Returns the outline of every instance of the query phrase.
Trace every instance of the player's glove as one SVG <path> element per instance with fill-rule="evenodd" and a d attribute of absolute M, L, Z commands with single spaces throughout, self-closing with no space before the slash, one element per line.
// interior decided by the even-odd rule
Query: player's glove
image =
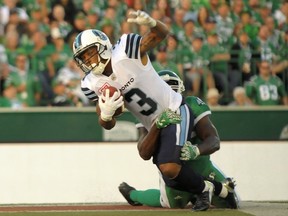
<path fill-rule="evenodd" d="M 130 12 L 130 16 L 131 15 L 135 16 L 135 18 L 129 18 L 128 17 L 127 22 L 132 23 L 137 23 L 139 25 L 146 25 L 150 27 L 151 28 L 155 27 L 157 23 L 156 20 L 149 16 L 146 12 L 138 10 L 139 11 L 134 11 Z"/>
<path fill-rule="evenodd" d="M 191 142 L 187 141 L 183 146 L 181 149 L 181 153 L 180 160 L 187 161 L 191 160 L 195 160 L 200 154 L 199 148 L 195 145 L 192 145 Z"/>
<path fill-rule="evenodd" d="M 169 109 L 163 111 L 156 120 L 155 122 L 158 129 L 164 128 L 171 124 L 177 124 L 181 122 L 181 116 L 173 111 Z"/>
<path fill-rule="evenodd" d="M 106 89 L 105 96 L 102 94 L 99 98 L 99 107 L 101 111 L 101 112 L 100 116 L 103 121 L 111 121 L 114 114 L 116 110 L 120 107 L 124 105 L 123 97 L 122 95 L 121 97 L 119 92 L 115 92 L 112 97 L 109 97 L 110 90 L 108 89 Z"/>

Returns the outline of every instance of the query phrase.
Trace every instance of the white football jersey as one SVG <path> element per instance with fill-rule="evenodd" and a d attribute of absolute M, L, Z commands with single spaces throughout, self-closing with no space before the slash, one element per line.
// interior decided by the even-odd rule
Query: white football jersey
<path fill-rule="evenodd" d="M 108 86 L 113 86 L 119 89 L 124 96 L 125 106 L 149 131 L 154 121 L 158 115 L 168 108 L 175 111 L 180 107 L 182 100 L 182 95 L 173 91 L 169 85 L 164 81 L 160 77 L 153 67 L 150 61 L 145 65 L 142 64 L 140 54 L 140 42 L 142 38 L 140 35 L 134 34 L 124 34 L 113 47 L 111 61 L 113 72 L 113 74 L 109 77 L 102 75 L 95 75 L 90 73 L 82 79 L 81 87 L 85 95 L 91 100 L 96 101 L 103 91 Z"/>

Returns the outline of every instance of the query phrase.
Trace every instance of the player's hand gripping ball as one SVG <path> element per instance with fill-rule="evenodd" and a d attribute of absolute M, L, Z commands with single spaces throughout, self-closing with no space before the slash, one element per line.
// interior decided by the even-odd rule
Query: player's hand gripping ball
<path fill-rule="evenodd" d="M 101 118 L 103 119 L 111 120 L 113 116 L 114 117 L 117 117 L 121 115 L 124 111 L 124 104 L 123 97 L 120 91 L 116 88 L 112 86 L 106 87 L 99 99 L 99 106 L 96 107 L 96 111 L 98 115 L 101 115 Z"/>

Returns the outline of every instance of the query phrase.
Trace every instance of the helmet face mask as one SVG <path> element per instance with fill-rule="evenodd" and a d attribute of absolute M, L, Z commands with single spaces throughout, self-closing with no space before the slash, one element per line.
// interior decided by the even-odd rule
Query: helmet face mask
<path fill-rule="evenodd" d="M 103 32 L 93 29 L 89 29 L 84 31 L 77 35 L 74 41 L 73 46 L 73 55 L 74 59 L 79 67 L 80 67 L 85 74 L 91 72 L 96 75 L 99 75 L 103 73 L 106 66 L 111 58 L 112 52 L 112 46 L 109 39 Z M 91 57 L 83 59 L 83 56 L 87 51 Z M 98 61 L 95 60 L 97 55 Z M 95 62 L 94 64 L 93 59 Z"/>
<path fill-rule="evenodd" d="M 185 88 L 183 82 L 177 74 L 169 70 L 162 70 L 158 72 L 159 76 L 175 91 L 179 93 L 181 93 L 185 91 Z"/>

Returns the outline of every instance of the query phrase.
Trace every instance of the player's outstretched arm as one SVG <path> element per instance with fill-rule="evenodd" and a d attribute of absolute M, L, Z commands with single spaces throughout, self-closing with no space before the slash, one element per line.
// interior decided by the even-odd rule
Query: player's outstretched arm
<path fill-rule="evenodd" d="M 150 31 L 145 35 L 143 37 L 141 41 L 140 47 L 140 51 L 141 57 L 142 57 L 146 56 L 146 52 L 152 49 L 158 45 L 161 41 L 165 39 L 169 32 L 167 26 L 160 21 L 156 20 L 149 16 L 146 12 L 138 10 L 139 11 L 134 11 L 130 13 L 131 17 L 127 21 L 131 23 L 136 23 L 139 25 L 146 25 L 150 27 Z"/>

